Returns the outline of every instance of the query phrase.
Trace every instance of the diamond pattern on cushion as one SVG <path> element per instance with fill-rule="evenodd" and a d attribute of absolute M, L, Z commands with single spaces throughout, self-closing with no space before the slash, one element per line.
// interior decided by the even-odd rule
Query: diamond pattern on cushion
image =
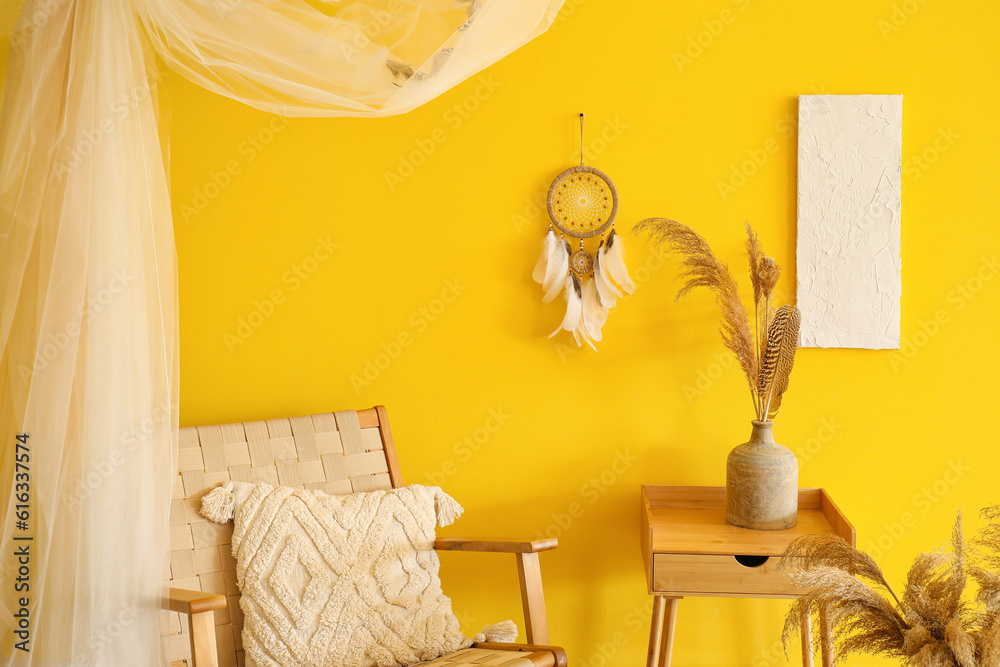
<path fill-rule="evenodd" d="M 268 580 L 276 596 L 293 619 L 296 630 L 305 631 L 324 606 L 329 598 L 332 571 L 326 564 L 309 542 L 298 535 L 293 535 L 288 538 Z"/>

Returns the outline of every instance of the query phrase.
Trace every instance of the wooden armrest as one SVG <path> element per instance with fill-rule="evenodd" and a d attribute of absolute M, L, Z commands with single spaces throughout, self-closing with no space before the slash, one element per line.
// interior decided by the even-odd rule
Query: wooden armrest
<path fill-rule="evenodd" d="M 436 539 L 434 546 L 436 550 L 447 551 L 462 551 L 504 553 L 535 553 L 557 548 L 559 540 L 552 538 L 528 541 L 497 539 L 448 537 Z"/>
<path fill-rule="evenodd" d="M 485 642 L 474 644 L 474 647 L 492 650 L 546 652 L 552 654 L 555 660 L 555 667 L 567 667 L 567 658 L 564 650 L 560 647 L 529 644 L 503 643 L 497 643 Z"/>
<path fill-rule="evenodd" d="M 529 644 L 547 645 L 549 639 L 538 552 L 554 549 L 559 545 L 557 539 L 552 538 L 524 541 L 450 537 L 436 539 L 434 546 L 437 551 L 469 551 L 516 554 L 526 633 Z M 556 665 L 565 663 L 559 663 L 556 655 Z"/>
<path fill-rule="evenodd" d="M 175 588 L 169 588 L 165 601 L 165 607 L 172 611 L 188 614 L 194 614 L 223 609 L 227 606 L 227 598 L 220 594 L 208 593 L 200 591 Z"/>
<path fill-rule="evenodd" d="M 189 634 L 193 667 L 218 667 L 217 641 L 215 632 L 214 611 L 226 608 L 228 599 L 222 595 L 200 591 L 175 588 L 169 588 L 164 601 L 164 607 L 172 611 L 188 614 Z"/>

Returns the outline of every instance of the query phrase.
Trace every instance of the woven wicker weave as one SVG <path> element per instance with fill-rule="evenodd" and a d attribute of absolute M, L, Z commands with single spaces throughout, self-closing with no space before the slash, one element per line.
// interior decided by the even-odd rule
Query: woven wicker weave
<path fill-rule="evenodd" d="M 384 407 L 355 411 L 346 411 L 291 418 L 221 425 L 181 428 L 179 446 L 179 480 L 175 483 L 171 511 L 170 586 L 227 595 L 228 607 L 215 613 L 219 667 L 244 667 L 244 657 L 241 642 L 242 620 L 235 574 L 236 563 L 231 553 L 232 523 L 217 525 L 198 514 L 203 494 L 226 481 L 259 482 L 321 490 L 332 495 L 398 487 L 402 485 Z M 528 653 L 472 649 L 424 664 L 444 667 L 448 665 L 492 665 L 515 667 L 534 664 L 524 660 Z M 186 621 L 179 613 L 165 611 L 169 634 L 165 639 L 172 666 L 190 665 L 191 650 Z"/>

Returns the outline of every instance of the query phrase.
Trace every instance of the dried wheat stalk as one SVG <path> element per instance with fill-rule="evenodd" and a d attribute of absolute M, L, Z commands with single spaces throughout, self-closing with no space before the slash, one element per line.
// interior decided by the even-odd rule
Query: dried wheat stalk
<path fill-rule="evenodd" d="M 962 520 L 959 512 L 951 540 L 951 550 L 920 554 L 910 569 L 902 598 L 897 597 L 873 559 L 835 536 L 815 535 L 799 538 L 788 547 L 778 568 L 790 568 L 793 580 L 810 590 L 802 599 L 813 608 L 824 605 L 834 624 L 834 633 L 840 654 L 863 653 L 899 658 L 912 667 L 997 667 L 1000 663 L 1000 598 L 996 592 L 1000 575 L 995 568 L 1000 562 L 1000 508 L 989 508 L 983 513 L 991 522 L 970 545 L 962 535 Z M 786 618 L 783 640 L 785 644 L 799 627 L 800 617 L 797 607 L 793 607 Z M 971 580 L 979 586 L 975 605 L 970 603 L 967 589 Z M 890 593 L 891 601 L 878 591 Z"/>
<path fill-rule="evenodd" d="M 754 333 L 755 353 L 759 361 L 758 366 L 762 366 L 764 357 L 764 350 L 762 338 L 760 334 L 761 328 L 760 323 L 761 315 L 759 307 L 762 299 L 764 283 L 762 275 L 762 261 L 765 256 L 762 249 L 757 235 L 749 224 L 745 222 L 747 235 L 746 248 L 748 259 L 751 282 L 754 297 Z M 754 396 L 755 410 L 758 420 L 763 411 L 763 403 L 759 389 L 760 383 L 760 377 L 758 376 L 758 387 Z M 765 331 L 767 326 L 767 308 L 765 299 L 764 325 Z"/>
<path fill-rule="evenodd" d="M 754 296 L 754 301 L 755 305 L 759 303 L 763 295 L 764 283 L 762 273 L 762 262 L 765 255 L 760 245 L 758 236 L 747 221 L 745 224 L 747 234 L 746 249 L 748 257 L 749 269 Z"/>
<path fill-rule="evenodd" d="M 747 238 L 746 246 L 750 268 L 751 280 L 754 292 L 754 304 L 769 303 L 780 276 L 781 270 L 774 259 L 765 254 L 760 244 L 758 236 L 749 223 L 745 223 Z"/>

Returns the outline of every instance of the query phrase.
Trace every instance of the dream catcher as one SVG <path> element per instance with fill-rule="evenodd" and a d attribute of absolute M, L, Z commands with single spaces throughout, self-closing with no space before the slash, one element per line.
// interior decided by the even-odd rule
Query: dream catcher
<path fill-rule="evenodd" d="M 569 168 L 558 175 L 549 187 L 547 201 L 549 229 L 544 239 L 542 253 L 533 271 L 533 279 L 541 284 L 544 292 L 543 303 L 550 303 L 561 293 L 565 294 L 566 310 L 562 323 L 549 337 L 553 337 L 563 330 L 571 332 L 579 347 L 585 342 L 596 351 L 594 343 L 602 339 L 602 329 L 617 299 L 634 291 L 634 284 L 629 277 L 624 259 L 624 244 L 615 232 L 614 222 L 618 207 L 618 193 L 612 180 L 599 169 L 583 165 L 583 132 L 584 114 L 580 113 L 581 142 L 580 166 Z M 599 245 L 593 254 L 587 251 L 584 240 L 599 237 Z M 566 236 L 579 240 L 579 247 L 576 251 Z M 602 236 L 610 228 L 607 238 Z"/>

